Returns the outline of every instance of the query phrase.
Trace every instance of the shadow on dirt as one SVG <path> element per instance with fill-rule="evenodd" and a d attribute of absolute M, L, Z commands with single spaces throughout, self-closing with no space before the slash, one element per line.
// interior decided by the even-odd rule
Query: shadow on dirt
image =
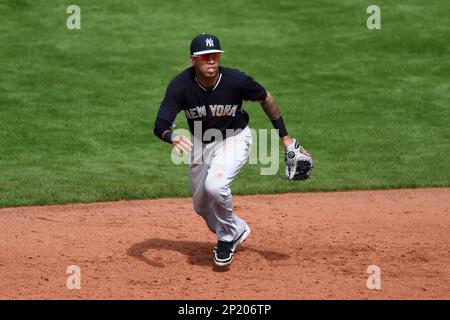
<path fill-rule="evenodd" d="M 207 242 L 198 242 L 177 240 L 159 239 L 149 239 L 133 245 L 126 251 L 128 255 L 141 261 L 153 267 L 157 267 L 162 268 L 166 266 L 163 263 L 156 260 L 152 260 L 143 255 L 149 250 L 158 250 L 175 251 L 187 256 L 189 264 L 201 266 L 214 266 L 214 271 L 226 271 L 228 268 L 216 268 L 212 260 L 214 244 Z M 248 252 L 257 253 L 265 259 L 270 261 L 279 260 L 285 260 L 289 258 L 289 255 L 273 251 L 261 250 L 245 246 L 245 244 L 241 247 L 239 247 L 238 252 Z"/>

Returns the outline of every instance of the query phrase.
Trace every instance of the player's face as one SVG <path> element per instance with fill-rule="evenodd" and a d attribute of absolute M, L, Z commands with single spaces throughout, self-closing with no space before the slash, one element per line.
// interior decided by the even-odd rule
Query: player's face
<path fill-rule="evenodd" d="M 195 56 L 191 57 L 192 64 L 194 65 L 198 73 L 199 73 L 206 78 L 213 78 L 217 76 L 219 67 L 220 57 L 220 53 L 210 53 L 212 54 L 208 54 L 197 56 Z"/>

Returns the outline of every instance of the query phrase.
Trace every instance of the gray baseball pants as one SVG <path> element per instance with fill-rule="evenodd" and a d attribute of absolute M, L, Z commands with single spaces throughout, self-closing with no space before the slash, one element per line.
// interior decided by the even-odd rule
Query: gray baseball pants
<path fill-rule="evenodd" d="M 196 213 L 203 217 L 208 227 L 213 233 L 217 235 L 218 240 L 227 241 L 232 241 L 236 238 L 248 227 L 246 222 L 233 212 L 232 197 L 230 186 L 232 182 L 249 158 L 252 141 L 251 132 L 247 125 L 240 133 L 222 140 L 216 141 L 206 144 L 193 138 L 194 147 L 191 156 L 191 162 L 189 170 L 189 175 L 193 197 L 193 207 Z"/>

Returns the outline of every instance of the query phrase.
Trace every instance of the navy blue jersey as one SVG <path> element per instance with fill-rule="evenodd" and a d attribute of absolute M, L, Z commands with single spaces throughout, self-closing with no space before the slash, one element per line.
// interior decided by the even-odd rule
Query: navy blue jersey
<path fill-rule="evenodd" d="M 211 88 L 205 88 L 198 82 L 195 73 L 194 67 L 190 67 L 179 74 L 171 81 L 167 88 L 165 96 L 156 117 L 172 123 L 180 111 L 184 111 L 191 133 L 194 134 L 194 121 L 201 121 L 202 127 L 202 136 L 205 131 L 209 129 L 217 129 L 221 131 L 224 138 L 227 129 L 242 129 L 246 127 L 249 121 L 249 116 L 242 107 L 243 100 L 256 101 L 265 101 L 267 93 L 266 89 L 253 79 L 253 78 L 238 70 L 224 67 L 219 67 L 219 77 L 215 86 Z"/>

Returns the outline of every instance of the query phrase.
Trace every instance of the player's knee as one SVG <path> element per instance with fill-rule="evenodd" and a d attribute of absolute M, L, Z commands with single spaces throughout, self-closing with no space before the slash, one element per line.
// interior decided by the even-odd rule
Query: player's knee
<path fill-rule="evenodd" d="M 213 178 L 207 178 L 205 182 L 205 190 L 211 198 L 219 202 L 220 202 L 227 198 L 231 193 L 228 187 L 224 182 L 222 179 L 218 179 L 215 177 L 211 177 Z"/>

